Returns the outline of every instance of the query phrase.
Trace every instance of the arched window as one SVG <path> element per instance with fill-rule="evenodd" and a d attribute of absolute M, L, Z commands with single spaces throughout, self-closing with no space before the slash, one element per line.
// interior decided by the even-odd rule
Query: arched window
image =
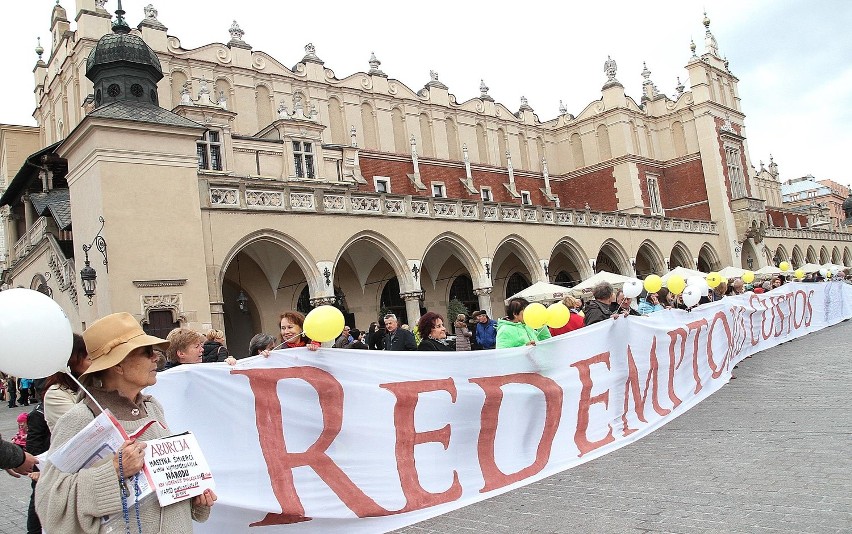
<path fill-rule="evenodd" d="M 582 139 L 578 133 L 573 133 L 570 138 L 570 144 L 573 161 L 575 170 L 585 166 L 584 154 L 583 152 Z"/>
<path fill-rule="evenodd" d="M 461 160 L 458 132 L 458 127 L 452 119 L 447 119 L 445 123 L 447 136 L 448 152 L 449 159 L 454 160 Z"/>
<path fill-rule="evenodd" d="M 261 129 L 271 124 L 274 120 L 272 110 L 273 104 L 270 99 L 270 90 L 265 86 L 261 85 L 256 88 L 256 103 L 258 124 L 258 128 Z"/>
<path fill-rule="evenodd" d="M 378 149 L 378 142 L 377 138 L 375 118 L 372 106 L 368 103 L 364 102 L 361 106 L 361 112 L 362 128 L 365 148 L 372 149 Z"/>
<path fill-rule="evenodd" d="M 506 289 L 506 297 L 508 298 L 525 289 L 531 285 L 524 275 L 516 272 L 510 276 L 507 282 Z"/>
<path fill-rule="evenodd" d="M 407 314 L 404 300 L 400 295 L 400 291 L 398 279 L 395 276 L 388 280 L 383 289 L 381 294 L 380 307 L 381 314 L 391 313 L 395 314 L 399 320 L 400 324 L 407 323 Z"/>
<path fill-rule="evenodd" d="M 428 115 L 424 113 L 422 113 L 419 118 L 421 134 L 421 149 L 423 157 L 435 157 L 435 152 L 432 131 L 432 127 L 430 119 Z"/>
<path fill-rule="evenodd" d="M 347 139 L 343 106 L 340 100 L 335 97 L 331 97 L 328 102 L 329 118 L 332 141 L 333 144 L 343 145 L 348 144 Z"/>
<path fill-rule="evenodd" d="M 597 138 L 600 161 L 606 161 L 612 158 L 612 154 L 607 125 L 602 124 L 597 127 Z"/>
<path fill-rule="evenodd" d="M 392 109 L 391 115 L 395 152 L 399 154 L 406 154 L 410 151 L 408 139 L 406 135 L 404 118 L 401 110 L 397 107 Z"/>
<path fill-rule="evenodd" d="M 489 164 L 488 146 L 487 133 L 484 126 L 480 122 L 476 127 L 476 132 L 478 155 L 478 161 L 483 164 Z"/>
<path fill-rule="evenodd" d="M 502 167 L 507 167 L 507 144 L 506 133 L 502 128 L 498 128 L 497 132 L 498 150 L 499 154 L 498 155 L 501 168 Z"/>
<path fill-rule="evenodd" d="M 474 293 L 471 278 L 466 275 L 460 275 L 454 280 L 451 286 L 449 294 L 449 300 L 455 299 L 461 301 L 465 306 L 469 313 L 479 308 L 478 299 Z M 452 322 L 455 318 L 448 318 L 448 322 Z"/>
<path fill-rule="evenodd" d="M 672 125 L 672 132 L 674 152 L 675 157 L 685 156 L 687 152 L 685 134 L 682 122 L 676 121 Z"/>

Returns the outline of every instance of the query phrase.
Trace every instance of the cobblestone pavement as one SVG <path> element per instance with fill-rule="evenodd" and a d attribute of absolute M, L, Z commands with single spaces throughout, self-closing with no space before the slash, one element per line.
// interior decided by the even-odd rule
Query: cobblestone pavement
<path fill-rule="evenodd" d="M 473 533 L 687 533 L 852 532 L 852 414 L 849 397 L 852 392 L 852 359 L 846 343 L 852 336 L 852 322 L 847 322 L 770 349 L 740 363 L 735 372 L 737 378 L 690 411 L 641 440 L 608 455 L 514 491 L 401 530 L 404 534 Z"/>
<path fill-rule="evenodd" d="M 782 345 L 742 362 L 736 371 L 737 379 L 685 414 L 645 438 L 604 457 L 514 491 L 398 531 L 405 534 L 484 533 L 626 533 L 649 532 L 686 533 L 852 532 L 852 437 L 849 395 L 852 390 L 852 359 L 845 342 L 852 337 L 852 322 L 848 322 Z M 14 479 L 0 471 L 0 534 L 24 533 L 29 491 L 29 479 Z M 16 429 L 15 417 L 26 408 L 8 409 L 0 404 L 0 433 L 10 438 Z"/>

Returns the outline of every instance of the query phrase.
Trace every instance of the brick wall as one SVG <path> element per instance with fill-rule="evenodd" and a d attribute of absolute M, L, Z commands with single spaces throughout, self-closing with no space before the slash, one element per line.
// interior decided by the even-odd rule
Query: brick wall
<path fill-rule="evenodd" d="M 766 208 L 767 215 L 769 216 L 773 226 L 783 228 L 785 227 L 784 221 L 785 215 L 790 229 L 791 228 L 797 228 L 796 220 L 798 220 L 801 228 L 807 228 L 808 224 L 808 220 L 807 215 L 794 212 L 770 208 Z"/>
<path fill-rule="evenodd" d="M 565 180 L 552 182 L 552 191 L 559 196 L 562 208 L 584 209 L 587 202 L 592 210 L 607 211 L 614 211 L 618 209 L 618 199 L 616 195 L 615 180 L 613 173 L 613 167 L 610 166 L 593 172 Z"/>
<path fill-rule="evenodd" d="M 648 190 L 646 173 L 657 174 L 661 200 L 666 216 L 671 217 L 701 220 L 707 220 L 711 219 L 705 180 L 701 160 L 694 160 L 665 168 L 661 168 L 637 163 L 641 188 L 643 205 L 649 206 Z M 645 209 L 645 214 L 650 214 L 650 209 Z M 685 208 L 679 207 L 695 204 Z"/>

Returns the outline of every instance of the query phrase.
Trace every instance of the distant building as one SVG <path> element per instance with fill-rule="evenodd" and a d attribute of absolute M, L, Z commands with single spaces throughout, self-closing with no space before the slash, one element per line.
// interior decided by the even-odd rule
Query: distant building
<path fill-rule="evenodd" d="M 368 70 L 338 78 L 309 43 L 295 60 L 280 60 L 252 48 L 235 22 L 229 29 L 230 40 L 186 50 L 165 28 L 150 4 L 137 28 L 131 29 L 120 12 L 114 24 L 100 1 L 76 0 L 75 31 L 61 5 L 52 7 L 52 49 L 34 65 L 38 143 L 12 176 L 0 200 L 9 249 L 5 283 L 45 289 L 61 304 L 78 330 L 108 312 L 133 312 L 149 332 L 163 335 L 178 324 L 197 329 L 224 328 L 232 353 L 245 349 L 253 333 L 277 331 L 280 311 L 330 304 L 341 308 L 349 322 L 364 327 L 387 310 L 413 324 L 425 308 L 445 313 L 452 298 L 502 316 L 502 299 L 539 280 L 571 285 L 601 270 L 643 276 L 681 266 L 709 271 L 732 265 L 755 269 L 782 258 L 795 264 L 830 260 L 852 266 L 852 234 L 817 226 L 817 217 L 783 208 L 777 164 L 756 172 L 749 162 L 737 79 L 720 53 L 706 17 L 703 50 L 685 57 L 689 81 L 670 96 L 660 92 L 645 67 L 640 99 L 626 95 L 614 60 L 606 59 L 600 97 L 579 107 L 576 116 L 561 104 L 552 117 L 541 119 L 524 97 L 516 110 L 494 101 L 484 81 L 471 98 L 460 101 L 433 71 L 422 88 L 413 88 L 383 72 L 375 54 L 367 61 Z M 532 85 L 549 73 L 526 73 Z"/>
<path fill-rule="evenodd" d="M 831 228 L 838 230 L 846 217 L 843 208 L 843 203 L 849 195 L 850 191 L 848 187 L 831 180 L 817 180 L 811 174 L 807 176 L 790 180 L 781 185 L 784 208 L 796 210 L 819 210 L 821 214 L 821 222 L 830 224 Z M 812 224 L 813 227 L 819 224 Z"/>

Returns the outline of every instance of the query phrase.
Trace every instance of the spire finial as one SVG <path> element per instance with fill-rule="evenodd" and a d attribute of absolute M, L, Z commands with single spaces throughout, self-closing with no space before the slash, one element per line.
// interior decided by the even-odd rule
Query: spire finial
<path fill-rule="evenodd" d="M 481 79 L 480 87 L 479 87 L 481 95 L 480 94 L 480 99 L 484 101 L 493 101 L 493 98 L 488 94 L 489 88 L 485 83 L 483 79 Z"/>
<path fill-rule="evenodd" d="M 559 103 L 559 114 L 562 115 L 566 115 L 568 112 L 567 108 L 564 104 L 562 100 L 560 98 Z"/>
<path fill-rule="evenodd" d="M 678 85 L 676 87 L 677 94 L 678 96 L 682 95 L 685 89 L 684 85 L 681 81 L 679 77 L 677 77 L 677 81 Z"/>
<path fill-rule="evenodd" d="M 696 51 L 696 45 L 693 39 L 691 37 L 690 44 L 690 49 L 692 53 L 692 58 L 697 58 Z"/>
<path fill-rule="evenodd" d="M 373 75 L 384 77 L 388 76 L 380 69 L 381 61 L 378 60 L 374 52 L 371 52 L 371 55 L 369 61 L 370 70 L 369 70 L 368 74 Z"/>
<path fill-rule="evenodd" d="M 615 78 L 617 70 L 617 63 L 608 54 L 608 57 L 604 64 L 604 71 L 607 77 L 607 80 L 602 89 L 606 89 L 610 87 L 617 86 L 621 86 L 620 82 Z"/>
<path fill-rule="evenodd" d="M 121 0 L 118 0 L 118 4 L 117 8 L 115 12 L 116 16 L 116 19 L 112 26 L 113 32 L 119 34 L 127 34 L 130 32 L 130 28 L 124 18 L 125 11 L 123 10 Z"/>
<path fill-rule="evenodd" d="M 37 46 L 35 49 L 35 51 L 38 56 L 38 61 L 42 61 L 42 57 L 44 50 L 44 49 L 41 45 L 40 41 L 40 37 L 37 37 Z"/>
<path fill-rule="evenodd" d="M 705 34 L 705 44 L 706 52 L 718 57 L 718 43 L 713 35 L 710 30 L 710 20 L 707 15 L 705 10 L 704 16 L 703 23 L 706 29 Z"/>

